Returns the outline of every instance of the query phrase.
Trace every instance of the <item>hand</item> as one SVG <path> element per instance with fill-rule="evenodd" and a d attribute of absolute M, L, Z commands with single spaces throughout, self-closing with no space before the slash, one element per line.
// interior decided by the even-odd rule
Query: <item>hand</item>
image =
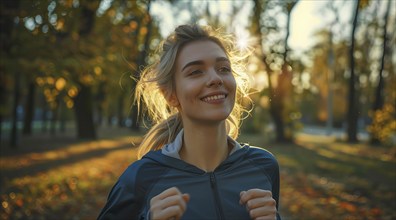
<path fill-rule="evenodd" d="M 150 215 L 152 220 L 169 220 L 167 219 L 177 220 L 181 218 L 186 209 L 187 204 L 190 198 L 189 194 L 182 194 L 175 186 L 164 191 L 150 200 Z"/>
<path fill-rule="evenodd" d="M 255 220 L 265 220 L 269 219 L 273 220 L 276 219 L 276 215 L 277 211 L 276 206 L 276 201 L 272 198 L 272 194 L 271 191 L 264 190 L 258 189 L 253 189 L 246 191 L 242 191 L 240 194 L 240 203 L 241 205 L 245 205 L 248 211 L 251 218 Z"/>

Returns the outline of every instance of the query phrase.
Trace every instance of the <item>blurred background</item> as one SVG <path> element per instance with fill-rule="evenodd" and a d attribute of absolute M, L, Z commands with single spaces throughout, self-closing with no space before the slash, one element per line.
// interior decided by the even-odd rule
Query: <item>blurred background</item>
<path fill-rule="evenodd" d="M 162 40 L 179 25 L 189 23 L 214 26 L 234 35 L 239 49 L 253 51 L 246 69 L 251 78 L 252 87 L 251 98 L 255 103 L 250 114 L 243 123 L 239 140 L 269 149 L 278 158 L 281 169 L 281 192 L 280 211 L 284 219 L 396 219 L 396 108 L 395 40 L 396 2 L 392 0 L 203 0 L 4 0 L 0 2 L 1 47 L 0 74 L 0 198 L 1 202 L 0 219 L 95 219 L 105 203 L 108 192 L 124 169 L 136 159 L 136 147 L 151 124 L 138 113 L 133 99 L 135 80 L 144 66 L 153 62 L 155 50 Z"/>

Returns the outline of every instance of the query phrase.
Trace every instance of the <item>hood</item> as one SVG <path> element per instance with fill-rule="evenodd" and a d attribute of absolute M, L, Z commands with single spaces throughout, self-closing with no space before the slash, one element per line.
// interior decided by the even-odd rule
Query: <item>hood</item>
<path fill-rule="evenodd" d="M 183 132 L 183 128 L 178 134 L 173 142 L 165 145 L 160 150 L 148 152 L 143 158 L 151 159 L 163 165 L 172 167 L 177 169 L 195 173 L 200 174 L 206 173 L 206 172 L 193 165 L 187 163 L 183 161 L 180 157 L 179 152 L 182 146 L 183 139 L 183 135 L 184 131 Z M 248 146 L 242 146 L 237 142 L 228 136 L 227 140 L 233 147 L 229 155 L 226 160 L 221 163 L 216 169 L 215 171 L 224 169 L 230 166 L 237 160 L 242 158 L 240 154 L 244 154 L 247 152 Z"/>
<path fill-rule="evenodd" d="M 178 134 L 173 142 L 162 147 L 161 151 L 164 155 L 178 159 L 181 159 L 179 153 L 179 152 L 181 149 L 183 141 L 183 136 L 184 132 L 183 128 Z M 233 149 L 231 150 L 229 155 L 233 154 L 236 151 L 241 148 L 241 145 L 230 137 L 228 135 L 227 140 L 233 147 Z"/>

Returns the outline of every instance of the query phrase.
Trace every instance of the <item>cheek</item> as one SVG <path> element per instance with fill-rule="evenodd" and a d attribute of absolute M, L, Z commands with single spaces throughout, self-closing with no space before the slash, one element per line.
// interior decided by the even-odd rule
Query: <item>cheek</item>
<path fill-rule="evenodd" d="M 236 92 L 236 81 L 233 75 L 231 75 L 231 76 L 227 78 L 227 82 L 229 83 L 227 83 L 229 91 L 235 94 Z"/>
<path fill-rule="evenodd" d="M 177 86 L 176 90 L 176 94 L 180 104 L 182 108 L 184 104 L 188 106 L 190 102 L 196 98 L 196 94 L 197 92 L 195 91 L 193 86 L 187 83 L 183 82 L 182 82 Z"/>

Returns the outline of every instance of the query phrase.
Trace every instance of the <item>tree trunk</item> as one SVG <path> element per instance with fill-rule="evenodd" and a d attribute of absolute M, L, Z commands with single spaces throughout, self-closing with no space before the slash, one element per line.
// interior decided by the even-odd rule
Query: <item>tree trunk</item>
<path fill-rule="evenodd" d="M 21 132 L 25 135 L 31 135 L 32 133 L 32 124 L 34 115 L 35 103 L 35 96 L 36 86 L 34 82 L 32 81 L 30 81 L 28 87 L 28 91 L 26 103 L 25 107 L 24 118 L 23 131 Z"/>
<path fill-rule="evenodd" d="M 269 105 L 269 109 L 271 117 L 275 126 L 276 141 L 280 141 L 284 139 L 285 135 L 282 117 L 278 109 L 282 109 L 282 104 L 276 95 L 276 88 L 273 87 L 271 76 L 273 73 L 269 65 L 266 60 L 267 60 L 266 53 L 262 48 L 262 53 L 261 61 L 265 65 L 266 69 L 266 73 L 268 82 L 268 90 L 269 94 L 268 94 L 270 102 Z M 262 3 L 258 0 L 254 0 L 255 7 L 254 8 L 254 22 L 252 23 L 253 33 L 256 33 L 259 37 L 260 46 L 261 44 L 262 46 L 263 38 L 262 34 L 260 30 L 262 25 L 261 22 L 261 15 L 263 8 Z"/>
<path fill-rule="evenodd" d="M 103 103 L 105 99 L 106 94 L 105 89 L 105 83 L 103 82 L 102 81 L 99 85 L 99 86 L 95 101 L 96 103 L 96 118 L 95 123 L 97 126 L 101 126 L 103 123 Z"/>
<path fill-rule="evenodd" d="M 93 113 L 93 107 L 91 89 L 89 86 L 86 86 L 81 84 L 80 89 L 77 95 L 74 99 L 74 108 L 76 117 L 77 131 L 77 137 L 83 139 L 95 139 L 96 137 L 96 133 L 94 125 L 92 111 Z"/>
<path fill-rule="evenodd" d="M 15 26 L 14 19 L 19 8 L 20 0 L 15 0 L 13 1 L 0 1 L 0 27 L 1 31 L 0 40 L 0 48 L 5 55 L 9 57 L 11 53 L 10 50 L 12 44 L 11 39 L 11 35 Z M 19 103 L 20 77 L 20 73 L 16 72 L 14 76 L 15 81 L 14 84 L 14 102 L 12 110 L 12 116 L 13 114 L 12 123 L 12 128 L 10 136 L 10 147 L 15 148 L 17 147 L 17 107 Z M 4 84 L 3 77 L 5 78 L 5 74 L 13 74 L 11 73 L 6 73 L 2 67 L 1 70 L 1 87 L 1 92 L 5 91 L 6 85 Z M 2 122 L 4 110 L 0 109 L 0 122 Z M 5 101 L 4 94 L 1 94 L 1 101 Z M 5 103 L 1 102 L 1 109 Z"/>
<path fill-rule="evenodd" d="M 374 112 L 383 108 L 384 102 L 384 92 L 385 84 L 383 76 L 383 71 L 384 67 L 385 57 L 387 53 L 387 29 L 389 13 L 391 6 L 391 1 L 389 0 L 387 6 L 387 10 L 385 14 L 384 21 L 385 21 L 384 25 L 383 36 L 383 49 L 381 59 L 381 64 L 379 72 L 379 77 L 378 84 L 375 91 L 375 98 L 373 106 L 373 112 Z M 379 139 L 376 136 L 372 135 L 371 138 L 371 143 L 376 144 L 380 143 Z"/>
<path fill-rule="evenodd" d="M 64 103 L 65 102 L 59 101 L 58 111 L 59 117 L 59 121 L 60 125 L 59 130 L 61 133 L 65 133 L 66 131 L 66 121 L 65 108 Z"/>
<path fill-rule="evenodd" d="M 357 22 L 359 7 L 360 0 L 358 0 L 356 3 L 355 13 L 354 14 L 352 30 L 351 39 L 351 46 L 349 52 L 350 64 L 350 68 L 349 91 L 349 97 L 348 95 L 349 103 L 347 115 L 347 137 L 348 137 L 347 141 L 352 143 L 357 142 L 357 130 L 358 114 L 358 109 L 357 90 L 357 83 L 355 73 L 354 53 L 355 43 L 355 31 L 357 26 Z"/>
<path fill-rule="evenodd" d="M 14 101 L 12 109 L 12 124 L 10 140 L 10 147 L 15 148 L 17 148 L 18 142 L 18 130 L 17 126 L 18 120 L 18 111 L 17 111 L 19 103 L 20 97 L 20 73 L 16 73 L 14 76 Z"/>
<path fill-rule="evenodd" d="M 288 142 L 292 141 L 292 135 L 287 135 L 285 130 L 287 125 L 285 125 L 285 120 L 288 116 L 286 111 L 288 111 L 286 108 L 287 99 L 292 97 L 292 83 L 291 85 L 292 77 L 292 73 L 289 69 L 288 58 L 288 53 L 290 49 L 288 45 L 288 41 L 290 34 L 290 29 L 291 13 L 294 7 L 298 1 L 294 1 L 286 3 L 287 17 L 286 36 L 284 42 L 284 47 L 283 60 L 282 71 L 278 78 L 278 84 L 276 89 L 279 101 L 279 103 L 274 102 L 275 106 L 279 106 L 279 109 L 274 108 L 272 115 L 273 115 L 275 123 L 277 127 L 277 142 Z M 276 101 L 276 99 L 273 100 Z"/>
<path fill-rule="evenodd" d="M 271 101 L 270 107 L 270 111 L 273 121 L 275 125 L 276 139 L 277 142 L 285 142 L 286 140 L 285 129 L 283 117 L 282 112 L 280 109 L 283 109 L 283 104 L 282 104 L 280 99 L 274 95 L 273 97 L 274 97 Z"/>
<path fill-rule="evenodd" d="M 292 140 L 291 137 L 286 136 L 285 113 L 286 109 L 285 108 L 286 97 L 285 94 L 289 94 L 291 87 L 287 86 L 290 84 L 291 86 L 291 72 L 287 70 L 287 61 L 289 49 L 288 42 L 289 37 L 290 33 L 290 15 L 297 1 L 292 1 L 294 2 L 286 3 L 287 15 L 287 19 L 286 36 L 284 41 L 284 45 L 283 60 L 282 72 L 279 76 L 278 81 L 278 85 L 274 86 L 271 77 L 273 73 L 267 60 L 266 52 L 262 49 L 261 60 L 265 66 L 267 75 L 269 96 L 270 101 L 269 105 L 271 117 L 275 126 L 276 138 L 276 142 L 288 142 Z M 263 40 L 263 33 L 260 31 L 264 24 L 261 24 L 261 14 L 265 8 L 262 2 L 258 0 L 254 0 L 255 7 L 254 8 L 254 21 L 252 24 L 253 32 L 259 36 L 259 41 L 261 46 Z"/>
<path fill-rule="evenodd" d="M 7 104 L 7 92 L 5 82 L 5 74 L 4 72 L 0 72 L 0 144 L 1 144 L 3 137 L 2 124 L 3 126 L 4 115 Z"/>
<path fill-rule="evenodd" d="M 48 128 L 48 104 L 44 95 L 41 96 L 42 102 L 42 115 L 41 113 L 42 124 L 41 131 L 44 133 L 46 133 Z"/>
<path fill-rule="evenodd" d="M 96 132 L 94 124 L 93 115 L 93 100 L 91 88 L 90 86 L 83 83 L 79 82 L 80 89 L 77 95 L 74 99 L 74 108 L 76 117 L 77 131 L 77 137 L 81 139 L 96 139 Z M 91 33 L 93 29 L 94 25 L 95 17 L 95 13 L 96 9 L 91 7 L 87 4 L 81 6 L 81 21 L 79 29 L 79 35 L 83 38 Z"/>
<path fill-rule="evenodd" d="M 58 121 L 58 114 L 60 101 L 58 96 L 57 98 L 56 96 L 55 102 L 56 102 L 54 107 L 51 109 L 52 115 L 50 122 L 50 133 L 53 137 L 56 133 L 56 125 Z"/>
<path fill-rule="evenodd" d="M 117 111 L 118 127 L 125 127 L 124 116 L 124 99 L 125 93 L 122 91 L 119 96 L 118 99 Z"/>
<path fill-rule="evenodd" d="M 288 41 L 290 34 L 290 27 L 291 13 L 293 9 L 297 3 L 299 1 L 294 1 L 286 3 L 287 15 L 287 22 L 286 31 L 286 35 L 284 43 L 284 50 L 285 48 L 283 55 L 283 59 L 285 65 L 287 63 L 288 53 L 290 50 L 289 46 L 288 45 Z"/>

